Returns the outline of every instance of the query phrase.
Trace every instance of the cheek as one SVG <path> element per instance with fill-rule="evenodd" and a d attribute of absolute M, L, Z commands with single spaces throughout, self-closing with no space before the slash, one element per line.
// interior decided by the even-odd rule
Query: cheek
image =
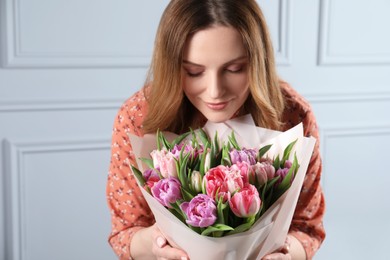
<path fill-rule="evenodd" d="M 193 79 L 184 79 L 182 84 L 184 93 L 188 96 L 189 95 L 196 95 L 201 93 L 202 91 L 201 85 L 197 80 Z"/>
<path fill-rule="evenodd" d="M 231 78 L 227 80 L 229 88 L 230 91 L 241 95 L 246 95 L 246 94 L 249 90 L 249 82 L 247 76 L 243 75 L 238 75 L 235 77 L 231 77 Z"/>

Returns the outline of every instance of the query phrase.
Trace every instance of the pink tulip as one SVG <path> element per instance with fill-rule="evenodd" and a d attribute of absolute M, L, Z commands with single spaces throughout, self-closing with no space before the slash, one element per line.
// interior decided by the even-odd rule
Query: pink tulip
<path fill-rule="evenodd" d="M 153 164 L 155 168 L 160 170 L 161 175 L 165 178 L 170 177 L 168 176 L 177 177 L 176 159 L 174 155 L 170 152 L 165 149 L 161 149 L 163 150 L 154 150 L 151 152 L 151 156 L 153 160 Z"/>
<path fill-rule="evenodd" d="M 230 193 L 234 193 L 234 192 L 243 188 L 244 186 L 244 179 L 241 173 L 241 172 L 240 168 L 236 165 L 231 166 L 233 167 L 228 168 L 228 170 L 224 173 L 226 173 L 225 178 L 228 189 Z M 248 168 L 243 165 L 243 169 Z"/>
<path fill-rule="evenodd" d="M 232 165 L 231 168 L 239 170 L 241 174 L 243 181 L 243 183 L 249 183 L 254 184 L 255 177 L 254 174 L 254 170 L 253 172 L 252 167 L 249 163 L 245 162 L 237 162 L 237 163 Z"/>
<path fill-rule="evenodd" d="M 218 193 L 218 197 L 222 197 L 224 202 L 228 200 L 229 193 L 228 186 L 225 180 L 226 178 L 226 172 L 229 170 L 228 167 L 220 165 L 209 170 L 205 175 L 203 179 L 204 184 L 206 188 L 206 194 L 212 198 L 216 200 L 218 200 L 216 196 Z"/>
<path fill-rule="evenodd" d="M 259 194 L 255 186 L 250 184 L 246 184 L 244 188 L 237 192 L 230 198 L 229 203 L 231 209 L 236 216 L 240 217 L 245 218 L 253 216 L 258 213 L 260 209 L 261 201 Z"/>
<path fill-rule="evenodd" d="M 143 177 L 145 180 L 148 187 L 151 188 L 153 187 L 155 182 L 157 182 L 161 179 L 160 178 L 157 172 L 153 169 L 148 169 L 143 172 Z"/>
<path fill-rule="evenodd" d="M 275 169 L 272 164 L 271 164 L 268 162 L 263 162 L 259 163 L 259 162 L 252 166 L 252 168 L 256 177 L 257 183 L 260 185 L 262 185 L 273 178 L 274 178 L 275 174 Z"/>

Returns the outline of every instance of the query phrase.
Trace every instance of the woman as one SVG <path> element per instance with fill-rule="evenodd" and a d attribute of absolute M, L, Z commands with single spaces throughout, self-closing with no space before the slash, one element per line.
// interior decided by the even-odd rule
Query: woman
<path fill-rule="evenodd" d="M 157 129 L 181 133 L 189 129 L 203 126 L 207 120 L 219 122 L 250 113 L 258 126 L 283 131 L 303 121 L 305 135 L 318 138 L 318 131 L 314 116 L 309 105 L 286 82 L 280 81 L 276 73 L 274 55 L 269 33 L 262 13 L 255 0 L 172 0 L 164 12 L 157 33 L 152 63 L 145 87 L 125 102 L 118 113 L 113 130 L 112 153 L 107 189 L 108 200 L 112 217 L 112 232 L 108 241 L 121 259 L 152 259 L 189 259 L 185 252 L 168 243 L 155 224 L 153 216 L 142 195 L 129 166 L 136 164 L 127 134 L 131 133 L 141 136 L 146 133 L 155 133 Z M 305 179 L 292 222 L 285 246 L 276 252 L 268 255 L 262 259 L 311 259 L 325 237 L 322 221 L 324 210 L 324 199 L 320 185 L 321 161 L 317 142 Z"/>

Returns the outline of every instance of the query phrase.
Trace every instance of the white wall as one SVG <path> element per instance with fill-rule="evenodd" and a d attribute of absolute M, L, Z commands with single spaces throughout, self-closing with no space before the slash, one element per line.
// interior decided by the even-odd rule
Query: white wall
<path fill-rule="evenodd" d="M 105 200 L 105 184 L 110 154 L 110 133 L 115 114 L 122 101 L 142 85 L 150 58 L 156 27 L 163 9 L 170 0 L 158 1 L 58 0 L 54 1 L 32 0 L 0 0 L 0 139 L 2 148 L 0 152 L 0 212 L 0 259 L 14 260 L 69 259 L 115 259 L 106 241 L 110 228 L 109 215 Z M 385 259 L 387 255 L 386 246 L 390 241 L 387 235 L 390 230 L 390 205 L 385 202 L 387 187 L 390 182 L 386 161 L 387 148 L 390 144 L 390 86 L 386 77 L 390 72 L 390 37 L 388 33 L 390 2 L 385 0 L 359 1 L 354 0 L 274 1 L 259 0 L 268 19 L 274 41 L 280 74 L 309 100 L 315 110 L 321 130 L 321 144 L 324 163 L 323 185 L 327 201 L 326 227 L 328 236 L 316 259 L 364 259 L 368 258 Z"/>

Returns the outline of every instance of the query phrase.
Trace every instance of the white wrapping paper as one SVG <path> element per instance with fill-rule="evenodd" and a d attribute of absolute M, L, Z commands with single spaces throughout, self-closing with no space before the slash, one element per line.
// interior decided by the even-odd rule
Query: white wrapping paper
<path fill-rule="evenodd" d="M 291 153 L 296 155 L 300 166 L 291 186 L 264 214 L 248 231 L 228 236 L 218 238 L 202 236 L 193 231 L 178 219 L 141 187 L 142 192 L 154 215 L 157 225 L 171 244 L 181 248 L 188 253 L 191 260 L 202 260 L 207 259 L 222 260 L 260 259 L 265 255 L 281 247 L 284 243 L 292 219 L 303 182 L 316 140 L 312 137 L 308 138 L 303 136 L 303 128 L 302 123 L 285 132 L 280 132 L 262 128 L 255 126 L 252 117 L 248 115 L 221 123 L 207 123 L 203 129 L 213 138 L 216 130 L 221 141 L 225 141 L 233 129 L 237 140 L 241 147 L 252 148 L 259 148 L 272 143 L 271 149 L 266 153 L 270 158 L 278 154 L 282 156 L 285 147 L 294 140 L 298 139 Z M 146 135 L 142 138 L 134 135 L 129 135 L 138 166 L 142 173 L 146 168 L 139 158 L 150 158 L 150 152 L 156 148 L 156 135 Z M 168 140 L 172 140 L 176 135 L 169 133 L 164 133 Z"/>

